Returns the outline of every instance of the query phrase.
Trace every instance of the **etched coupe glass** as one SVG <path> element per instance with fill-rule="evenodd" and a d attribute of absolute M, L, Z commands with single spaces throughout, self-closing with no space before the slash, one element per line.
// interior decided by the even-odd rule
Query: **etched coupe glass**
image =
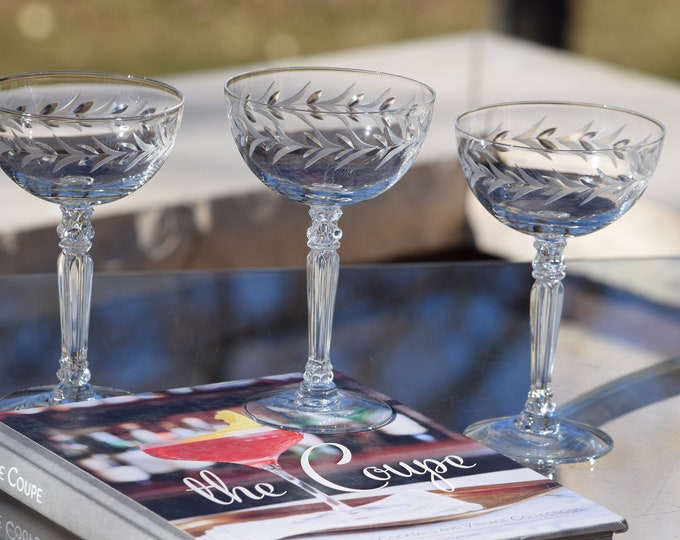
<path fill-rule="evenodd" d="M 468 427 L 465 434 L 519 461 L 547 465 L 595 459 L 612 448 L 611 438 L 599 429 L 562 418 L 557 414 L 551 386 L 554 357 L 561 314 L 565 268 L 563 252 L 568 237 L 580 236 L 602 229 L 623 215 L 642 195 L 658 162 L 665 133 L 661 123 L 641 114 L 609 107 L 586 104 L 538 102 L 493 105 L 465 113 L 456 120 L 459 156 L 470 188 L 482 205 L 503 224 L 535 238 L 536 254 L 533 263 L 534 284 L 531 293 L 530 317 L 531 329 L 531 386 L 524 409 L 518 416 L 480 421 Z"/>
<path fill-rule="evenodd" d="M 179 126 L 183 107 L 183 97 L 177 90 L 165 84 L 147 79 L 115 74 L 70 72 L 47 72 L 0 77 L 0 166 L 11 179 L 30 194 L 61 206 L 62 219 L 57 229 L 61 251 L 58 261 L 61 331 L 61 354 L 57 385 L 23 390 L 7 396 L 0 406 L 7 408 L 20 408 L 88 400 L 121 392 L 110 388 L 95 387 L 91 384 L 87 358 L 93 261 L 89 253 L 94 233 L 90 220 L 95 206 L 117 200 L 136 191 L 152 177 L 169 155 Z"/>
<path fill-rule="evenodd" d="M 225 92 L 232 133 L 243 160 L 265 185 L 288 199 L 308 205 L 312 223 L 307 233 L 309 250 L 307 262 L 309 329 L 309 356 L 300 387 L 251 399 L 246 404 L 246 411 L 259 422 L 278 427 L 325 433 L 355 431 L 375 428 L 390 421 L 394 414 L 388 405 L 375 399 L 337 389 L 335 384 L 329 355 L 334 304 L 339 268 L 340 229 L 338 223 L 343 207 L 376 197 L 394 185 L 410 167 L 424 141 L 430 123 L 435 95 L 432 89 L 418 82 L 403 77 L 366 71 L 328 68 L 289 68 L 258 71 L 237 76 L 226 83 Z"/>

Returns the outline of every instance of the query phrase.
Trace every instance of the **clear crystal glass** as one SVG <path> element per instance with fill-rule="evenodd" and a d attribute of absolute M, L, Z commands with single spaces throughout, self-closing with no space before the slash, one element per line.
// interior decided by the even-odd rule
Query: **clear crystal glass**
<path fill-rule="evenodd" d="M 309 355 L 300 387 L 255 398 L 246 403 L 246 412 L 261 423 L 289 429 L 329 433 L 348 432 L 375 428 L 393 419 L 392 409 L 383 402 L 338 389 L 334 383 L 329 351 L 339 264 L 338 250 L 342 233 L 338 225 L 343 207 L 376 197 L 394 185 L 410 167 L 424 141 L 430 123 L 435 95 L 433 90 L 422 83 L 398 76 L 366 71 L 328 68 L 284 68 L 252 72 L 235 77 L 226 83 L 225 92 L 232 133 L 242 157 L 253 172 L 268 187 L 288 199 L 308 205 L 312 223 L 307 233 L 309 252 L 307 260 L 309 325 Z"/>
<path fill-rule="evenodd" d="M 15 183 L 34 196 L 60 205 L 62 218 L 57 230 L 61 252 L 58 259 L 58 277 L 60 301 L 62 341 L 57 385 L 23 390 L 6 397 L 0 408 L 22 408 L 87 400 L 122 393 L 118 390 L 93 386 L 90 382 L 87 354 L 93 262 L 89 252 L 94 234 L 91 217 L 95 206 L 117 200 L 136 191 L 152 177 L 170 154 L 180 122 L 183 108 L 183 96 L 175 89 L 158 81 L 117 74 L 73 72 L 46 72 L 0 77 L 0 167 Z"/>
<path fill-rule="evenodd" d="M 530 316 L 531 332 L 531 386 L 524 409 L 518 416 L 480 421 L 466 428 L 467 435 L 519 461 L 543 465 L 590 460 L 605 454 L 612 448 L 612 439 L 601 430 L 560 417 L 556 410 L 551 384 L 563 295 L 562 281 L 566 269 L 563 252 L 568 237 L 584 235 L 605 227 L 623 215 L 642 195 L 660 157 L 665 130 L 656 120 L 634 112 L 592 104 L 527 102 L 494 105 L 464 113 L 456 121 L 459 157 L 470 188 L 482 205 L 496 218 L 507 226 L 534 237 L 536 253 L 533 263 L 534 283 L 531 294 Z"/>

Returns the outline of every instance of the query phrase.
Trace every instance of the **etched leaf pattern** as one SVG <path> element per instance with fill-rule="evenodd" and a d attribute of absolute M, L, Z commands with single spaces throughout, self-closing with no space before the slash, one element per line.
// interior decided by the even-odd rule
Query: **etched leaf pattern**
<path fill-rule="evenodd" d="M 323 90 L 315 89 L 308 83 L 287 98 L 271 85 L 262 96 L 253 99 L 247 95 L 242 101 L 242 114 L 235 115 L 234 121 L 238 131 L 247 136 L 246 146 L 251 157 L 258 148 L 273 154 L 272 162 L 276 163 L 290 153 L 300 152 L 305 160 L 305 170 L 324 158 L 332 158 L 335 169 L 341 169 L 359 158 L 369 155 L 376 164 L 375 169 L 383 166 L 410 146 L 416 147 L 423 138 L 429 119 L 420 116 L 416 110 L 418 105 L 414 96 L 405 103 L 398 104 L 388 89 L 374 99 L 368 99 L 365 93 L 355 89 L 355 85 L 351 85 L 339 94 L 325 99 Z M 282 125 L 282 121 L 291 116 L 296 117 L 306 129 L 292 133 Z M 343 130 L 324 130 L 324 122 L 329 116 L 345 125 Z M 369 131 L 364 118 L 373 123 Z"/>
<path fill-rule="evenodd" d="M 113 145 L 95 136 L 88 137 L 85 142 L 69 143 L 67 137 L 55 135 L 56 127 L 62 129 L 67 125 L 76 133 L 92 127 L 92 118 L 111 117 L 111 125 L 107 132 L 114 133 L 125 129 L 123 120 L 116 120 L 116 116 L 122 115 L 140 117 L 155 113 L 156 109 L 141 101 L 124 102 L 114 98 L 98 102 L 76 96 L 62 102 L 45 99 L 29 106 L 20 102 L 13 106 L 16 115 L 4 114 L 0 126 L 0 154 L 8 156 L 22 168 L 34 161 L 51 164 L 53 173 L 75 164 L 92 174 L 106 165 L 115 165 L 123 172 L 127 172 L 147 162 L 152 163 L 171 145 L 173 136 L 172 126 L 162 124 L 152 131 L 147 125 L 139 133 L 131 131 Z M 38 129 L 51 137 L 35 138 L 32 133 Z M 74 119 L 65 123 L 63 118 Z"/>
<path fill-rule="evenodd" d="M 658 147 L 654 145 L 647 146 L 647 138 L 632 145 L 630 140 L 620 136 L 626 126 L 606 129 L 593 129 L 593 122 L 589 123 L 576 131 L 561 135 L 556 127 L 542 127 L 543 119 L 515 135 L 500 125 L 483 137 L 462 137 L 460 153 L 468 181 L 473 189 L 478 182 L 484 182 L 486 194 L 490 194 L 499 189 L 505 189 L 504 199 L 515 202 L 529 196 L 540 198 L 546 207 L 567 196 L 578 197 L 578 205 L 584 205 L 598 197 L 604 197 L 614 200 L 623 200 L 640 188 L 639 183 L 630 179 L 644 179 L 649 173 L 657 159 Z M 583 161 L 588 172 L 583 174 L 566 174 L 556 168 L 547 166 L 542 170 L 532 170 L 505 162 L 505 155 L 512 150 L 527 153 L 536 153 L 542 155 L 545 164 L 556 161 L 557 154 L 567 152 Z M 600 160 L 607 160 L 611 165 L 610 170 L 618 170 L 619 174 L 607 174 Z"/>

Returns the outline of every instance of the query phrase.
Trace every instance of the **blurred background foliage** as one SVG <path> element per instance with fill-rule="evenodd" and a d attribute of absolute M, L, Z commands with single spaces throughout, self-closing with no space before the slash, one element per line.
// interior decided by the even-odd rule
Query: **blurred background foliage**
<path fill-rule="evenodd" d="M 76 69 L 125 72 L 152 76 L 214 68 L 464 31 L 494 28 L 498 23 L 497 0 L 0 0 L 0 73 L 56 69 Z M 680 14 L 680 2 L 672 0 L 569 0 L 570 14 L 565 47 L 577 53 L 661 76 L 680 80 L 680 33 L 676 29 Z"/>

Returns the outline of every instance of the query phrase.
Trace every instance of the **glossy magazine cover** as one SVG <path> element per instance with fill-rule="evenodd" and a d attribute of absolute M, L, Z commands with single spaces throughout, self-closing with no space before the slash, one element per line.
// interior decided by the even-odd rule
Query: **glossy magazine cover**
<path fill-rule="evenodd" d="M 390 402 L 397 413 L 395 421 L 378 430 L 338 435 L 312 435 L 261 426 L 243 414 L 242 403 L 251 395 L 300 381 L 296 374 L 107 399 L 97 402 L 2 414 L 2 422 L 166 520 L 192 537 L 211 539 L 276 539 L 298 536 L 336 538 L 421 538 L 542 538 L 565 537 L 565 533 L 594 534 L 625 528 L 619 516 L 467 438 L 451 432 L 398 403 Z M 338 385 L 376 394 L 339 374 Z M 0 476 L 0 486 L 8 482 L 7 473 Z"/>

